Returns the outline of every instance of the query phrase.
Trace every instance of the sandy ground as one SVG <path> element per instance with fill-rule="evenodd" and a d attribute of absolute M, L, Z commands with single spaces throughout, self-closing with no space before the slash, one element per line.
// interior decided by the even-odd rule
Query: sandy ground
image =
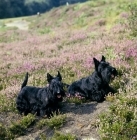
<path fill-rule="evenodd" d="M 4 24 L 8 27 L 16 27 L 21 30 L 28 30 L 29 28 L 29 22 L 28 22 L 25 20 L 19 19 L 21 20 L 17 20 L 9 23 Z"/>

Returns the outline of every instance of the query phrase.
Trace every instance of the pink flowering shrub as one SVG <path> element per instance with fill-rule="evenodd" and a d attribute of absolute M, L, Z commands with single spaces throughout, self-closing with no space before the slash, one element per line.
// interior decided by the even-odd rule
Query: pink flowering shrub
<path fill-rule="evenodd" d="M 137 46 L 135 47 L 131 47 L 126 50 L 126 57 L 129 58 L 136 58 L 137 56 Z"/>

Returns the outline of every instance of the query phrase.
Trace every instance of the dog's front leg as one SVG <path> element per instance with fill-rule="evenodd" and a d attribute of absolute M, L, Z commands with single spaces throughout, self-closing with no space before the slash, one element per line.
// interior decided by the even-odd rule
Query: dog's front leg
<path fill-rule="evenodd" d="M 101 91 L 98 91 L 94 93 L 93 92 L 90 98 L 94 101 L 101 102 L 103 102 L 105 99 L 105 93 L 102 89 Z"/>
<path fill-rule="evenodd" d="M 40 106 L 39 110 L 40 109 L 39 113 L 40 111 L 40 116 L 45 116 L 47 111 L 47 105 L 49 104 L 44 104 L 40 105 Z"/>
<path fill-rule="evenodd" d="M 118 91 L 113 88 L 109 86 L 108 87 L 108 93 L 113 93 L 113 94 L 117 92 Z"/>
<path fill-rule="evenodd" d="M 42 106 L 40 109 L 40 116 L 45 116 L 46 114 L 48 118 L 52 118 L 50 117 L 53 116 L 53 110 L 48 106 Z"/>

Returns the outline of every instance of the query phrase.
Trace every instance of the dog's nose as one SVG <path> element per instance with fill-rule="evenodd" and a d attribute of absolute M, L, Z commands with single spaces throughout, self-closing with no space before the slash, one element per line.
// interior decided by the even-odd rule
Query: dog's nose
<path fill-rule="evenodd" d="M 112 70 L 113 74 L 117 75 L 117 71 L 114 67 Z"/>

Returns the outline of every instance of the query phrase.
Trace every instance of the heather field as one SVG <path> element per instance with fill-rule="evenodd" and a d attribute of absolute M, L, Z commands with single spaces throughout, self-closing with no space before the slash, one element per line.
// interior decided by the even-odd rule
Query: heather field
<path fill-rule="evenodd" d="M 0 20 L 0 94 L 0 140 L 9 140 L 13 139 L 20 140 L 100 140 L 137 140 L 137 58 L 137 9 L 137 0 L 132 1 L 130 0 L 93 0 L 93 1 L 55 8 L 48 12 L 39 16 L 21 17 L 22 21 L 28 22 L 28 30 L 21 30 L 16 27 L 6 27 L 6 23 L 18 20 L 16 18 L 12 19 Z M 60 114 L 50 119 L 37 117 L 37 116 L 30 114 L 26 116 L 20 115 L 16 109 L 15 101 L 16 97 L 20 90 L 26 72 L 29 72 L 29 78 L 28 85 L 43 87 L 47 85 L 46 76 L 47 72 L 55 76 L 59 70 L 63 78 L 63 82 L 69 84 L 76 80 L 89 75 L 94 71 L 93 56 L 100 60 L 102 55 L 105 55 L 107 61 L 111 63 L 111 65 L 117 68 L 119 74 L 111 84 L 117 91 L 116 96 L 108 95 L 103 103 L 98 103 L 89 101 L 85 101 L 73 98 L 69 99 L 64 98 L 61 108 Z"/>

